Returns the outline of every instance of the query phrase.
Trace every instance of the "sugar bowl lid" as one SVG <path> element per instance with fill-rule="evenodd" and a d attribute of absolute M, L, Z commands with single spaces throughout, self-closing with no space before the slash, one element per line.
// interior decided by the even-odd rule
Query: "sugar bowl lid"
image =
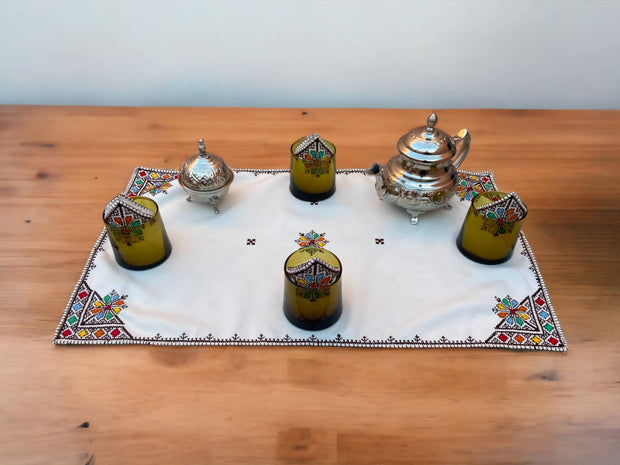
<path fill-rule="evenodd" d="M 182 165 L 179 175 L 179 180 L 182 186 L 197 191 L 212 191 L 220 189 L 232 182 L 234 175 L 232 171 L 227 165 L 222 158 L 212 153 L 207 152 L 204 143 L 204 139 L 198 139 L 199 152 L 186 160 Z"/>
<path fill-rule="evenodd" d="M 413 129 L 399 139 L 397 146 L 400 153 L 413 159 L 426 162 L 439 162 L 448 159 L 454 155 L 456 148 L 451 136 L 439 129 L 435 127 L 439 117 L 433 112 L 427 119 L 427 125 Z"/>

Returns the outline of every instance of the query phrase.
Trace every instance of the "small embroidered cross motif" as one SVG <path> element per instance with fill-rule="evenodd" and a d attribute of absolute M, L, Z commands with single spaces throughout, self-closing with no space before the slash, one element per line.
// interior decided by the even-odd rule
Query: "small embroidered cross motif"
<path fill-rule="evenodd" d="M 246 244 L 247 245 L 256 245 L 256 239 L 254 238 L 248 238 Z"/>
<path fill-rule="evenodd" d="M 375 238 L 375 244 L 378 245 L 384 245 L 384 239 L 382 238 Z"/>
<path fill-rule="evenodd" d="M 317 201 L 313 201 L 309 204 L 312 205 L 318 205 L 318 202 Z"/>

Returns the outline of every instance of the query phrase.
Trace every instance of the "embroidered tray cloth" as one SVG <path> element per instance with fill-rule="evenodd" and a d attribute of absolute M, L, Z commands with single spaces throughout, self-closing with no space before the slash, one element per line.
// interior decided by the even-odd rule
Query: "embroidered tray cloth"
<path fill-rule="evenodd" d="M 300 201 L 289 193 L 289 170 L 235 170 L 235 178 L 217 216 L 209 205 L 186 201 L 186 196 L 177 179 L 178 171 L 136 167 L 125 190 L 129 195 L 152 196 L 158 205 L 173 248 L 167 262 L 147 271 L 129 271 L 116 264 L 105 228 L 96 242 L 62 316 L 52 342 L 59 344 L 253 345 L 291 345 L 408 348 L 425 347 L 477 347 L 565 351 L 567 345 L 530 246 L 522 232 L 511 260 L 501 265 L 481 265 L 462 256 L 454 244 L 473 195 L 483 191 L 497 189 L 491 173 L 460 172 L 458 192 L 451 202 L 452 209 L 430 212 L 422 216 L 418 225 L 411 225 L 406 211 L 380 200 L 374 190 L 374 177 L 365 175 L 362 170 L 339 170 L 336 177 L 337 191 L 331 198 L 315 203 Z M 342 262 L 343 315 L 336 324 L 325 330 L 311 332 L 293 327 L 283 315 L 284 262 L 288 255 L 299 248 L 298 238 L 312 231 L 325 235 L 325 248 L 336 254 Z"/>

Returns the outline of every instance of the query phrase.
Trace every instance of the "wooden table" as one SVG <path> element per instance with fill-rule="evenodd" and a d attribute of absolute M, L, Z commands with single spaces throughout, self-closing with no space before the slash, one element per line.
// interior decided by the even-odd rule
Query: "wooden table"
<path fill-rule="evenodd" d="M 620 111 L 576 111 L 440 110 L 438 126 L 453 134 L 465 126 L 472 133 L 472 149 L 461 169 L 494 171 L 499 186 L 519 192 L 530 209 L 524 228 L 533 248 L 569 344 L 568 353 L 506 351 L 482 349 L 375 349 L 248 347 L 54 346 L 50 341 L 64 307 L 102 225 L 101 212 L 107 201 L 123 189 L 134 166 L 176 168 L 196 150 L 196 138 L 205 137 L 208 148 L 237 168 L 288 168 L 290 142 L 313 131 L 336 143 L 339 168 L 366 168 L 375 161 L 386 162 L 395 152 L 396 140 L 405 132 L 426 122 L 427 110 L 36 107 L 0 106 L 1 217 L 0 266 L 1 332 L 0 462 L 15 464 L 103 464 L 231 463 L 386 464 L 434 463 L 519 464 L 532 463 L 587 464 L 617 463 L 620 453 L 619 374 L 620 258 L 618 253 L 620 205 L 616 197 L 620 167 Z"/>

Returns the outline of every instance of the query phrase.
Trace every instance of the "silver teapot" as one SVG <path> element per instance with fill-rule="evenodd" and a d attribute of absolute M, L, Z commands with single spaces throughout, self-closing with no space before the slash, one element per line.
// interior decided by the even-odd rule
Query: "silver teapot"
<path fill-rule="evenodd" d="M 417 225 L 420 214 L 443 207 L 450 210 L 449 201 L 456 191 L 457 183 L 457 169 L 467 156 L 470 146 L 470 136 L 467 129 L 461 129 L 453 138 L 435 126 L 439 118 L 433 112 L 427 119 L 427 125 L 413 129 L 399 139 L 397 146 L 399 154 L 394 156 L 384 167 L 376 163 L 365 172 L 370 175 L 374 175 L 376 179 L 375 188 L 380 199 L 394 204 L 406 210 L 411 215 L 410 224 Z"/>

